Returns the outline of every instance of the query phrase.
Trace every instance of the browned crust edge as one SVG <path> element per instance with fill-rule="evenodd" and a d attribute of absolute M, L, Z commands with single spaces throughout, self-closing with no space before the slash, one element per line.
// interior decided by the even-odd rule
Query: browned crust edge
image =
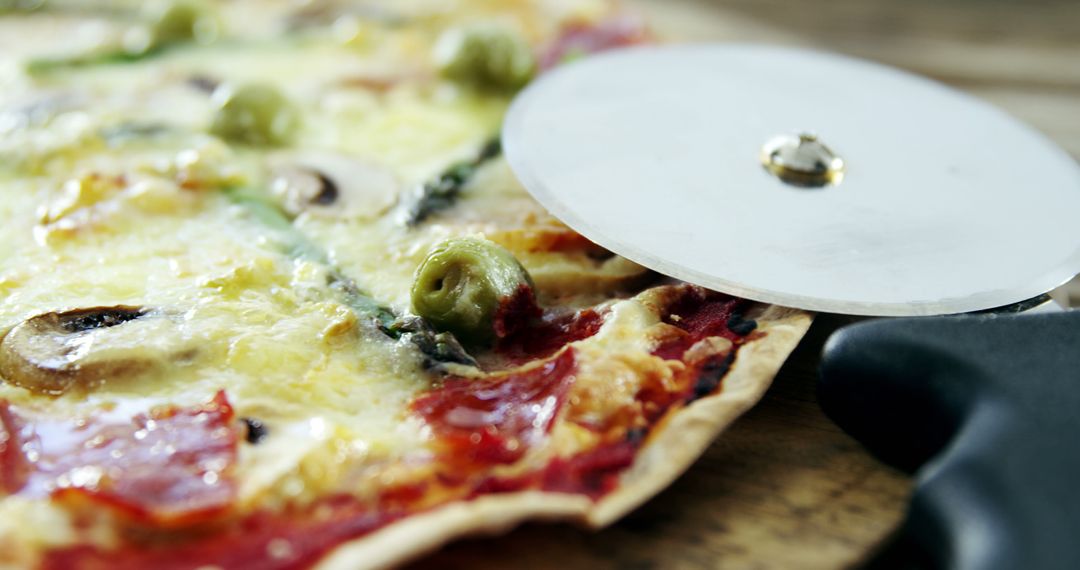
<path fill-rule="evenodd" d="M 455 502 L 392 524 L 376 532 L 340 545 L 328 554 L 317 566 L 321 570 L 352 570 L 360 568 L 388 568 L 430 552 L 454 539 L 466 536 L 503 534 L 526 521 L 552 520 L 573 521 L 595 530 L 613 523 L 663 490 L 695 462 L 717 436 L 762 397 L 785 360 L 809 328 L 813 316 L 803 311 L 768 305 L 758 318 L 759 328 L 766 336 L 740 347 L 733 366 L 724 379 L 721 390 L 673 413 L 650 438 L 629 469 L 622 474 L 619 488 L 595 503 L 583 496 L 533 491 L 483 497 L 467 502 Z"/>

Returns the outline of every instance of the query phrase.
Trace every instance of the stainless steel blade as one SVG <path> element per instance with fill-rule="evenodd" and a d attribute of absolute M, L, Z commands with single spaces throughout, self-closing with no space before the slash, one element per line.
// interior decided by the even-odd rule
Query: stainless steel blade
<path fill-rule="evenodd" d="M 1047 291 L 1080 272 L 1080 168 L 1073 159 L 1040 134 L 993 107 L 934 82 L 892 68 L 837 55 L 777 47 L 734 45 L 694 45 L 638 48 L 593 57 L 549 73 L 517 97 L 504 124 L 503 143 L 510 164 L 527 189 L 556 216 L 593 241 L 662 273 L 747 298 L 808 309 L 859 315 L 922 315 L 964 312 L 1011 304 Z M 762 147 L 781 134 L 813 133 L 843 160 L 842 172 L 825 187 L 783 181 L 761 164 Z"/>

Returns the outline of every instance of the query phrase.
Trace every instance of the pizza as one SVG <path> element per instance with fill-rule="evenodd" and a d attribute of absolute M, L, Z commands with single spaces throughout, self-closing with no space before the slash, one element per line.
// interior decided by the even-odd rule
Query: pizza
<path fill-rule="evenodd" d="M 738 416 L 758 399 L 811 320 L 805 312 L 747 301 L 661 277 L 586 240 L 543 210 L 518 184 L 501 155 L 497 132 L 513 94 L 547 69 L 600 50 L 651 41 L 641 23 L 608 1 L 486 0 L 136 2 L 7 0 L 0 7 L 0 566 L 55 568 L 351 568 L 393 566 L 466 534 L 497 533 L 528 519 L 568 520 L 599 529 L 664 489 Z"/>

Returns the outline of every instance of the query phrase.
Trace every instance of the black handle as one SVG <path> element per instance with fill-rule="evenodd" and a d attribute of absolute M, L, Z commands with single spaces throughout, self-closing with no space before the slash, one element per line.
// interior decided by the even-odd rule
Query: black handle
<path fill-rule="evenodd" d="M 826 343 L 819 386 L 820 398 L 826 414 L 883 460 L 916 473 L 916 484 L 906 519 L 892 542 L 868 564 L 875 568 L 1024 569 L 1080 569 L 1080 315 L 1080 311 L 1044 314 L 947 317 L 869 321 L 842 329 Z"/>

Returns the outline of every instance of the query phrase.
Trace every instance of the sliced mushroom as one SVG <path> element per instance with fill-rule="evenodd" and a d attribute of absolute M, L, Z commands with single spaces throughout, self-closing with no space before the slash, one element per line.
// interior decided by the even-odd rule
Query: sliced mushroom
<path fill-rule="evenodd" d="M 313 215 L 346 219 L 373 219 L 383 214 L 393 206 L 398 197 L 399 183 L 394 174 L 387 169 L 351 156 L 329 152 L 313 152 L 309 151 L 276 155 L 271 164 L 273 175 L 272 190 L 281 200 L 286 211 L 295 216 L 307 211 Z"/>
<path fill-rule="evenodd" d="M 134 378 L 157 369 L 167 361 L 191 354 L 179 341 L 180 333 L 175 323 L 161 312 L 130 306 L 113 306 L 89 308 L 47 313 L 30 318 L 11 329 L 0 341 L 0 376 L 8 382 L 39 393 L 57 395 L 73 388 L 91 389 L 108 381 Z"/>

